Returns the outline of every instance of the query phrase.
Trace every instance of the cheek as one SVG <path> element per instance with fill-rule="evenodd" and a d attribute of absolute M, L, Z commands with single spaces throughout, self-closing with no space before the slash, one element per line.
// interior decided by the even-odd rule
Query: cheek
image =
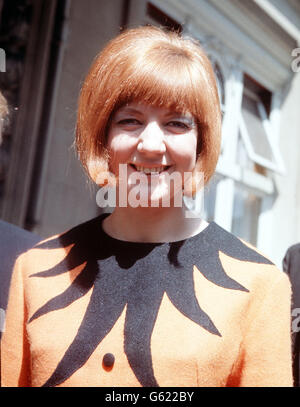
<path fill-rule="evenodd" d="M 111 159 L 110 162 L 113 166 L 117 165 L 118 163 L 127 162 L 129 157 L 130 157 L 135 148 L 136 141 L 134 137 L 129 137 L 126 135 L 116 135 L 118 136 L 113 136 L 109 138 L 108 143 L 108 147 Z"/>
<path fill-rule="evenodd" d="M 188 171 L 193 169 L 196 163 L 196 159 L 197 155 L 196 151 L 197 147 L 197 142 L 196 138 L 192 135 L 186 135 L 179 140 L 173 142 L 169 150 L 175 163 L 177 164 L 178 169 L 180 169 Z"/>

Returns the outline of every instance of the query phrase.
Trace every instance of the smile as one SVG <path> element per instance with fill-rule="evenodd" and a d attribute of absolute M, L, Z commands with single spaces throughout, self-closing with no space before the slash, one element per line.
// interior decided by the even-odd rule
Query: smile
<path fill-rule="evenodd" d="M 146 174 L 158 174 L 162 172 L 167 170 L 171 166 L 164 166 L 150 167 L 146 167 L 138 165 L 130 164 L 136 171 L 143 172 Z"/>

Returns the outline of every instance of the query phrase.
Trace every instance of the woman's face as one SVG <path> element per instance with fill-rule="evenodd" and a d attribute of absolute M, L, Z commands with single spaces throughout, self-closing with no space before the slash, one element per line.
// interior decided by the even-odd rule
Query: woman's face
<path fill-rule="evenodd" d="M 191 174 L 196 165 L 197 135 L 197 127 L 190 112 L 180 113 L 164 108 L 135 102 L 122 107 L 114 113 L 108 133 L 108 147 L 110 154 L 110 170 L 119 178 L 119 193 L 121 185 L 126 187 L 129 198 L 132 190 L 132 197 L 139 190 L 143 200 L 149 203 L 157 202 L 166 199 L 171 199 L 182 190 L 185 174 Z M 175 181 L 174 183 L 170 182 L 171 175 Z"/>

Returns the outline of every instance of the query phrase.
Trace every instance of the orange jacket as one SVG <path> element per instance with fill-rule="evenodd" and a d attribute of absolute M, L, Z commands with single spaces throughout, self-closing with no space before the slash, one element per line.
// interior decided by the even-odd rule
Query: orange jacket
<path fill-rule="evenodd" d="M 5 329 L 1 344 L 1 386 L 192 386 L 292 386 L 290 319 L 290 286 L 288 277 L 255 250 L 213 223 L 198 235 L 184 241 L 171 243 L 137 243 L 120 241 L 107 236 L 100 226 L 103 215 L 61 234 L 46 240 L 18 258 L 13 273 Z"/>

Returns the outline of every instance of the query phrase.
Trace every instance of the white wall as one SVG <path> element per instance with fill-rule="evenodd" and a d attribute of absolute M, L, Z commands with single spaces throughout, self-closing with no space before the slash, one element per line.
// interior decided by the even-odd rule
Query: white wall
<path fill-rule="evenodd" d="M 280 130 L 280 146 L 286 167 L 287 172 L 285 176 L 276 176 L 276 186 L 278 189 L 278 197 L 274 205 L 272 212 L 272 217 L 273 223 L 271 255 L 273 260 L 280 267 L 285 253 L 288 247 L 293 244 L 300 242 L 300 73 L 296 73 L 294 77 L 282 106 Z"/>

